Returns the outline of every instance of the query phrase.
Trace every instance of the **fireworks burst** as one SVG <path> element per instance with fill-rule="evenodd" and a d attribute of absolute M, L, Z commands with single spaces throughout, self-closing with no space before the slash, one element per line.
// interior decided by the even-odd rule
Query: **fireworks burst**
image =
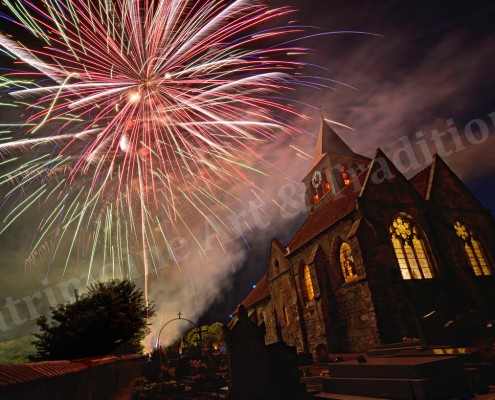
<path fill-rule="evenodd" d="M 256 0 L 144 0 L 80 1 L 67 0 L 13 1 L 5 0 L 12 21 L 30 34 L 30 47 L 0 32 L 0 48 L 15 61 L 16 70 L 2 74 L 0 85 L 28 115 L 22 124 L 2 134 L 0 148 L 4 173 L 0 185 L 13 184 L 6 197 L 10 206 L 4 220 L 3 233 L 21 215 L 38 203 L 50 206 L 39 224 L 31 258 L 45 248 L 52 258 L 62 249 L 68 263 L 71 254 L 86 247 L 91 269 L 96 252 L 103 248 L 103 256 L 111 260 L 115 273 L 123 274 L 130 248 L 137 243 L 143 248 L 145 277 L 153 266 L 153 260 L 146 250 L 155 243 L 157 231 L 168 247 L 167 231 L 184 222 L 181 207 L 189 207 L 206 216 L 213 207 L 222 207 L 224 197 L 232 194 L 225 187 L 248 182 L 246 173 L 253 168 L 246 160 L 258 158 L 256 149 L 288 126 L 280 115 L 294 112 L 270 94 L 289 87 L 296 82 L 293 72 L 302 65 L 290 59 L 291 55 L 301 53 L 305 49 L 276 43 L 287 41 L 288 34 L 300 32 L 300 28 L 259 28 L 292 12 L 286 8 L 271 9 Z"/>

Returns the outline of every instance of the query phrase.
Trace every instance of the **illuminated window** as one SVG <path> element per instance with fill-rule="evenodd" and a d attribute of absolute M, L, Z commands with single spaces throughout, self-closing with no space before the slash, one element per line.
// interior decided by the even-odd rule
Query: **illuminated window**
<path fill-rule="evenodd" d="M 325 194 L 326 193 L 330 191 L 330 185 L 328 181 L 327 176 L 325 172 L 323 172 L 322 175 L 322 183 L 323 189 Z"/>
<path fill-rule="evenodd" d="M 316 204 L 319 200 L 319 196 L 318 192 L 316 188 L 313 188 L 313 204 Z"/>
<path fill-rule="evenodd" d="M 476 276 L 487 276 L 493 274 L 489 266 L 480 242 L 472 230 L 468 229 L 465 225 L 458 221 L 455 221 L 454 228 L 457 234 L 464 242 L 464 248 L 470 265 Z"/>
<path fill-rule="evenodd" d="M 350 177 L 346 170 L 346 168 L 343 164 L 341 167 L 341 169 L 342 177 L 345 185 L 348 185 L 350 182 Z"/>
<path fill-rule="evenodd" d="M 303 269 L 303 276 L 304 292 L 306 300 L 309 301 L 314 299 L 314 290 L 311 275 L 311 271 L 309 266 L 305 265 Z"/>
<path fill-rule="evenodd" d="M 289 318 L 289 314 L 288 309 L 285 305 L 283 308 L 283 312 L 284 316 L 285 326 L 288 326 L 290 322 Z"/>
<path fill-rule="evenodd" d="M 259 319 L 259 324 L 263 323 L 264 321 L 265 323 L 265 315 L 263 310 L 261 310 L 259 314 L 259 316 L 258 321 Z"/>
<path fill-rule="evenodd" d="M 411 217 L 405 214 L 403 214 L 395 219 L 390 227 L 391 239 L 400 268 L 403 279 L 427 279 L 432 278 L 432 274 L 431 263 L 429 259 L 425 248 L 420 229 L 415 227 L 412 222 Z"/>
<path fill-rule="evenodd" d="M 357 276 L 354 262 L 351 249 L 348 243 L 343 242 L 340 248 L 340 263 L 342 270 L 343 275 L 346 282 L 351 280 Z"/>

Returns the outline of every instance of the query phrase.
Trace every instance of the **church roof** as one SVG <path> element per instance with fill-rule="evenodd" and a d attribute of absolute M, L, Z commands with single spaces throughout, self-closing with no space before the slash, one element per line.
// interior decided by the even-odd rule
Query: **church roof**
<path fill-rule="evenodd" d="M 421 196 L 426 199 L 427 195 L 428 188 L 430 183 L 431 173 L 432 163 L 425 168 L 417 174 L 410 179 L 411 183 Z"/>
<path fill-rule="evenodd" d="M 294 251 L 333 225 L 346 215 L 355 209 L 355 200 L 360 194 L 359 188 L 363 187 L 368 171 L 367 169 L 358 175 L 355 179 L 359 179 L 359 184 L 352 182 L 346 186 L 339 192 L 327 203 L 322 206 L 309 216 L 290 242 L 288 246 L 290 252 Z"/>
<path fill-rule="evenodd" d="M 362 157 L 353 152 L 350 148 L 339 136 L 322 117 L 321 122 L 320 129 L 312 162 L 311 169 L 315 167 L 325 154 L 331 154 L 348 157 Z"/>
<path fill-rule="evenodd" d="M 459 178 L 439 155 L 435 153 L 432 163 L 426 168 L 410 179 L 410 181 L 426 201 L 438 201 L 445 207 L 461 208 L 478 207 L 485 209 L 483 205 L 473 194 L 460 178 Z"/>
<path fill-rule="evenodd" d="M 265 274 L 256 285 L 256 286 L 248 295 L 243 301 L 242 304 L 247 308 L 269 297 L 270 295 L 269 288 L 267 284 L 267 275 Z"/>

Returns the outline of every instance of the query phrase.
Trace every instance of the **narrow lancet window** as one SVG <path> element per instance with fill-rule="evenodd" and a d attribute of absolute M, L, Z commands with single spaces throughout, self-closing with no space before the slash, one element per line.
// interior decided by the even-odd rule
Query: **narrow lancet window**
<path fill-rule="evenodd" d="M 350 183 L 350 177 L 347 171 L 345 166 L 343 164 L 341 167 L 341 171 L 344 184 L 347 185 Z"/>
<path fill-rule="evenodd" d="M 311 271 L 309 266 L 305 265 L 303 269 L 303 275 L 304 293 L 306 300 L 306 301 L 310 301 L 314 299 L 314 290 L 311 275 Z"/>
<path fill-rule="evenodd" d="M 322 186 L 323 184 L 324 193 L 325 193 L 329 192 L 331 188 L 330 189 L 330 184 L 329 184 L 327 176 L 325 172 L 323 172 L 322 175 Z"/>

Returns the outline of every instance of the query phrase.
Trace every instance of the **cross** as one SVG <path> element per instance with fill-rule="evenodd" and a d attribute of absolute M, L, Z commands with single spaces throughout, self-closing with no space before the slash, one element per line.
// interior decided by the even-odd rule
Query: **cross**
<path fill-rule="evenodd" d="M 180 312 L 176 315 L 178 315 L 178 319 L 182 319 L 181 318 L 182 313 L 179 311 Z"/>

